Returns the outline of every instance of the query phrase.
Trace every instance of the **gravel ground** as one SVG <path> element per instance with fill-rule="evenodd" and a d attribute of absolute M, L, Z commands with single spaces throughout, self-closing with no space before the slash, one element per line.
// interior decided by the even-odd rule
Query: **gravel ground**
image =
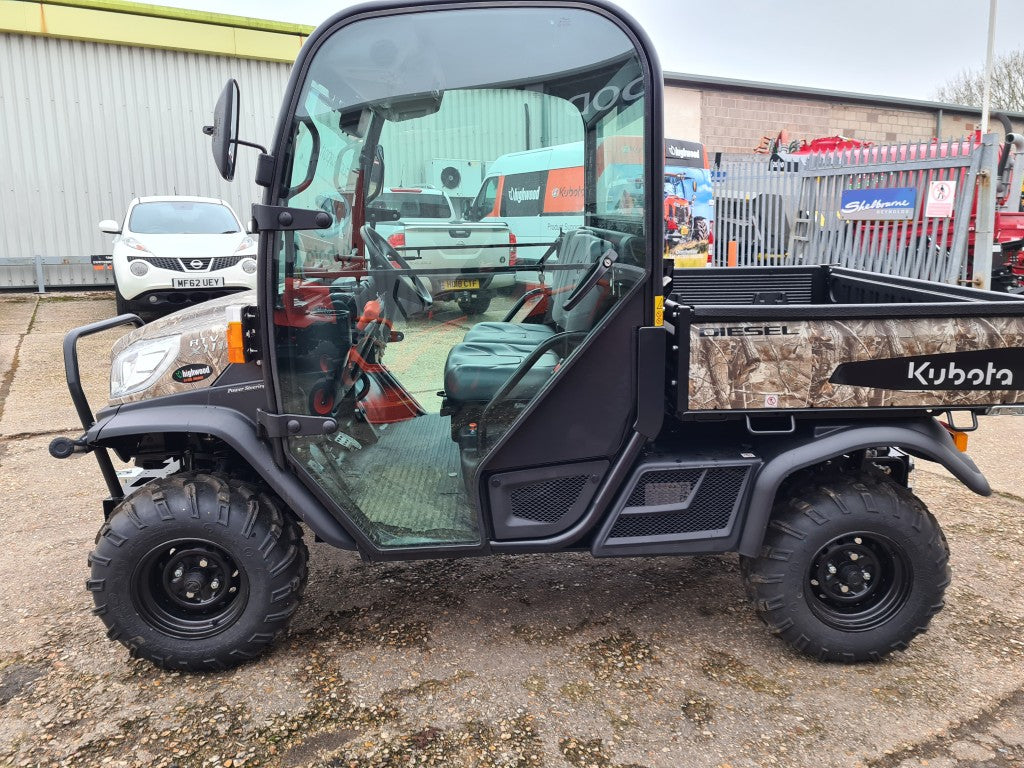
<path fill-rule="evenodd" d="M 882 663 L 849 667 L 816 663 L 795 655 L 766 631 L 743 598 L 735 557 L 598 560 L 579 554 L 373 564 L 321 544 L 311 544 L 311 579 L 287 640 L 260 662 L 223 674 L 187 675 L 159 671 L 106 640 L 84 587 L 85 557 L 99 524 L 103 488 L 94 461 L 82 456 L 58 464 L 45 451 L 52 434 L 73 434 L 75 418 L 63 385 L 59 348 L 64 329 L 113 313 L 110 295 L 0 296 L 0 514 L 6 522 L 0 534 L 0 729 L 0 764 L 18 766 L 333 766 L 559 766 L 609 768 L 700 766 L 1024 767 L 1024 594 L 1020 588 L 1024 526 L 1018 466 L 1005 458 L 1022 444 L 1022 419 L 991 419 L 972 440 L 972 450 L 998 490 L 991 499 L 976 497 L 931 464 L 920 463 L 914 487 L 942 522 L 951 544 L 954 578 L 945 609 L 909 650 Z M 82 369 L 94 402 L 102 400 L 107 368 Z M 110 337 L 93 341 L 81 358 L 104 360 Z"/>

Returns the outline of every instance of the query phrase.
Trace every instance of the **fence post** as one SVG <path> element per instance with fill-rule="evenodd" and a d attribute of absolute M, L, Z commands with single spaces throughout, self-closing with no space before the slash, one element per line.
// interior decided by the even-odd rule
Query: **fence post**
<path fill-rule="evenodd" d="M 736 267 L 738 263 L 738 243 L 734 240 L 729 240 L 727 247 L 727 267 Z"/>
<path fill-rule="evenodd" d="M 45 282 L 43 268 L 43 258 L 39 255 L 35 255 L 34 259 L 35 265 L 35 272 L 38 291 L 38 294 L 45 294 Z"/>
<path fill-rule="evenodd" d="M 986 134 L 982 141 L 982 160 L 978 178 L 978 197 L 974 247 L 973 252 L 973 282 L 980 289 L 991 290 L 992 258 L 993 250 L 995 209 L 996 205 L 996 177 L 998 165 L 998 153 L 995 134 Z"/>

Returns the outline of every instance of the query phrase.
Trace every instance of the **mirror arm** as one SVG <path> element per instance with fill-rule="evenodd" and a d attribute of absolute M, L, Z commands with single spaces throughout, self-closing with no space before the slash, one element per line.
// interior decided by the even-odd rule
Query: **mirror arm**
<path fill-rule="evenodd" d="M 269 154 L 267 150 L 264 146 L 251 142 L 238 139 L 234 140 L 235 145 L 245 146 L 253 148 L 260 150 L 261 153 L 265 155 Z"/>

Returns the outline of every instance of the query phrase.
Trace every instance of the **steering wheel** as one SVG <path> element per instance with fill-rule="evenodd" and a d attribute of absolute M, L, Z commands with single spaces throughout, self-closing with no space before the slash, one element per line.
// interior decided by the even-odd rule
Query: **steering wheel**
<path fill-rule="evenodd" d="M 364 224 L 359 230 L 366 248 L 368 259 L 374 268 L 398 272 L 399 269 L 411 272 L 411 268 L 406 260 L 385 238 L 368 224 Z M 431 293 L 419 277 L 409 274 L 400 274 L 396 276 L 405 286 L 409 288 L 424 308 L 431 307 L 433 300 Z M 395 299 L 401 303 L 396 291 Z"/>
<path fill-rule="evenodd" d="M 594 262 L 577 285 L 566 298 L 563 304 L 564 311 L 570 311 L 581 302 L 584 297 L 594 288 L 617 260 L 618 254 L 614 249 L 610 248 L 595 262 Z"/>

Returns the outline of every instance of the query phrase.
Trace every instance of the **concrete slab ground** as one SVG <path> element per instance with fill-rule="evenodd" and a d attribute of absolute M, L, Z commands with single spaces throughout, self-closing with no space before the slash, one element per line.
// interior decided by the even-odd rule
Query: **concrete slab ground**
<path fill-rule="evenodd" d="M 1022 444 L 1014 418 L 989 419 L 970 445 L 1000 491 L 985 500 L 939 472 L 918 471 L 914 489 L 939 517 L 949 539 L 954 573 L 945 608 L 908 650 L 877 664 L 847 666 L 820 664 L 791 652 L 762 626 L 744 597 L 735 556 L 596 560 L 584 554 L 370 564 L 311 540 L 311 579 L 288 636 L 266 658 L 229 672 L 203 675 L 168 673 L 129 658 L 123 646 L 107 641 L 83 584 L 105 490 L 89 455 L 56 462 L 45 451 L 52 433 L 76 428 L 58 363 L 60 338 L 68 327 L 113 313 L 110 297 L 40 302 L 35 325 L 5 334 L 21 344 L 0 420 L 0 757 L 0 765 L 321 768 L 325 766 L 498 766 L 570 768 L 718 768 L 866 766 L 877 768 L 1024 765 L 1024 592 L 1019 588 L 1024 562 L 1024 505 L 1008 468 Z M 97 404 L 104 398 L 106 370 L 98 362 L 83 372 Z M 82 359 L 105 360 L 110 341 L 98 338 Z"/>

